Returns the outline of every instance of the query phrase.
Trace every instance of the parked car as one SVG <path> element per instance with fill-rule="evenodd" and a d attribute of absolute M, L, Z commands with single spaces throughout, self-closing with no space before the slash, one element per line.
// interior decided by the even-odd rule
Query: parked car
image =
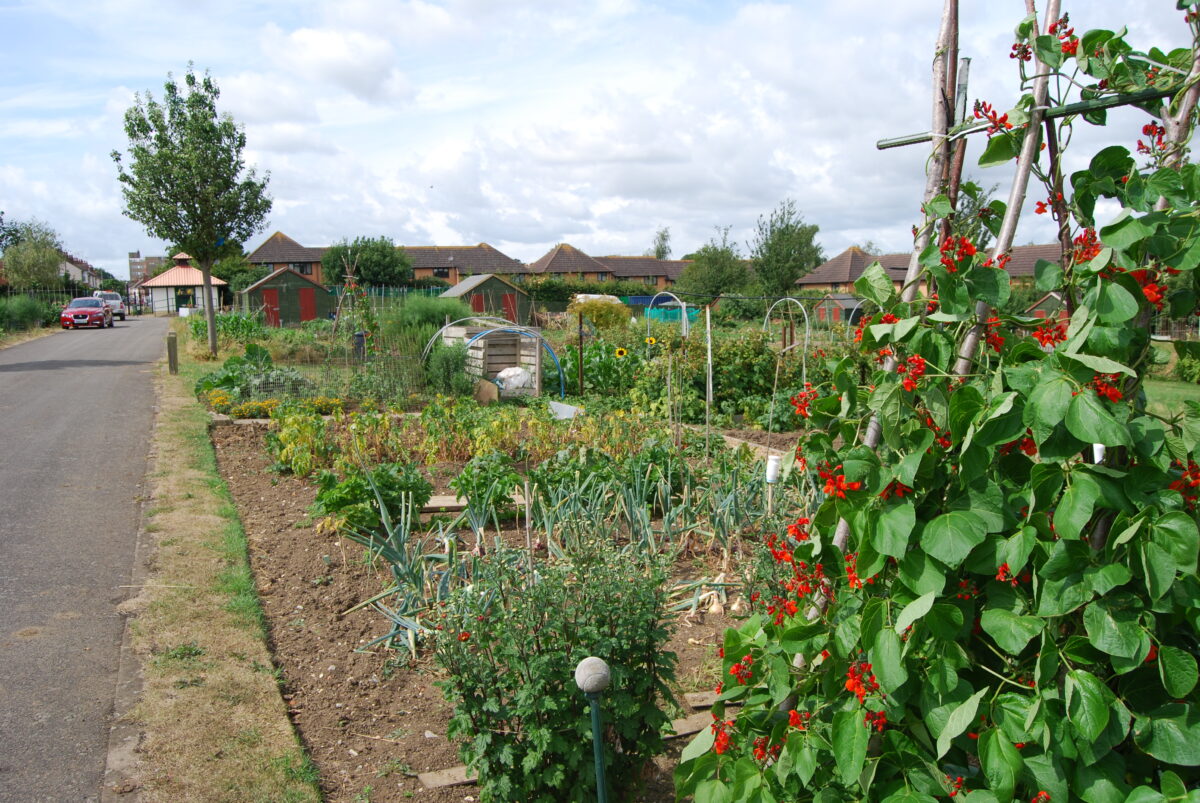
<path fill-rule="evenodd" d="M 104 299 L 93 297 L 73 298 L 60 314 L 60 322 L 63 329 L 79 328 L 87 326 L 110 327 L 114 325 L 111 310 Z"/>
<path fill-rule="evenodd" d="M 126 319 L 126 307 L 123 298 L 119 293 L 111 291 L 98 291 L 93 292 L 93 297 L 99 298 L 103 299 L 110 309 L 113 315 L 120 318 L 123 323 Z"/>

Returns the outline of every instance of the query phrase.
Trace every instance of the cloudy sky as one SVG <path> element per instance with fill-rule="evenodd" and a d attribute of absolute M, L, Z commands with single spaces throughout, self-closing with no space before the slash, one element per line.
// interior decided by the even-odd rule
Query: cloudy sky
<path fill-rule="evenodd" d="M 124 148 L 123 115 L 138 91 L 160 96 L 167 73 L 209 69 L 222 91 L 220 105 L 247 128 L 247 161 L 269 172 L 274 209 L 251 249 L 276 229 L 311 247 L 358 235 L 386 235 L 407 245 L 490 243 L 513 257 L 530 262 L 561 241 L 595 254 L 642 254 L 660 226 L 670 227 L 675 256 L 694 250 L 724 227 L 745 252 L 757 218 L 792 197 L 829 256 L 867 240 L 890 252 L 908 249 L 923 187 L 924 146 L 877 152 L 875 140 L 929 129 L 929 68 L 941 4 L 940 0 L 802 0 L 758 3 L 709 0 L 338 0 L 91 0 L 0 0 L 0 206 L 9 221 L 38 217 L 57 229 L 69 251 L 124 278 L 130 250 L 157 255 L 165 247 L 124 216 L 110 151 Z M 963 1 L 962 55 L 972 57 L 971 95 L 1007 109 L 1017 97 L 1011 30 L 1024 14 L 1022 0 Z M 1126 25 L 1137 48 L 1185 46 L 1187 33 L 1173 0 L 1088 0 L 1069 10 L 1077 30 Z M 1077 154 L 1114 141 L 1133 146 L 1144 117 L 1112 115 L 1107 130 L 1077 131 Z M 1017 243 L 1049 240 L 1046 220 L 1025 216 Z M 1009 168 L 968 169 L 979 181 L 1007 192 Z"/>

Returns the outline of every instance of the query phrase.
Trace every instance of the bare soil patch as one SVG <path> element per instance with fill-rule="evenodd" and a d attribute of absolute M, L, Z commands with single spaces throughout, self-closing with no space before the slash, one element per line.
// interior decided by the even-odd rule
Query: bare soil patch
<path fill-rule="evenodd" d="M 321 786 L 329 801 L 372 800 L 465 801 L 478 795 L 472 785 L 426 791 L 414 774 L 460 765 L 456 747 L 445 736 L 451 709 L 435 684 L 441 673 L 427 657 L 409 665 L 402 654 L 384 649 L 356 652 L 388 629 L 381 615 L 369 609 L 347 611 L 385 587 L 386 578 L 364 562 L 364 548 L 342 537 L 319 533 L 307 510 L 316 496 L 316 487 L 300 478 L 272 473 L 263 442 L 264 426 L 223 426 L 211 430 L 219 468 L 234 498 L 248 540 L 251 564 L 266 619 L 271 647 L 291 719 L 319 772 Z M 680 657 L 677 672 L 681 691 L 712 690 L 719 671 L 716 650 L 730 621 L 724 616 L 702 615 L 677 623 L 669 646 Z M 686 737 L 656 762 L 647 779 L 644 801 L 673 801 L 671 774 Z M 432 472 L 440 493 L 455 472 L 448 464 L 438 464 Z"/>

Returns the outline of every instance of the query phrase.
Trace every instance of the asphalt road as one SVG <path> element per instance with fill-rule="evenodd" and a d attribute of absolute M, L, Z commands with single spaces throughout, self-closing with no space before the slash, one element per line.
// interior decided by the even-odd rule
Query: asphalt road
<path fill-rule="evenodd" d="M 110 329 L 64 331 L 0 351 L 0 801 L 99 801 L 113 707 L 123 622 L 115 607 L 129 597 L 139 516 L 138 501 L 146 471 L 154 405 L 153 364 L 163 354 L 166 319 L 130 319 Z"/>

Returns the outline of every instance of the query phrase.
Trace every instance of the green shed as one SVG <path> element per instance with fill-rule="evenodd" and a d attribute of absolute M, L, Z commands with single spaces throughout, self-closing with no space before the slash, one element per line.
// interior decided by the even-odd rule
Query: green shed
<path fill-rule="evenodd" d="M 331 318 L 336 306 L 336 298 L 326 287 L 288 268 L 281 268 L 241 292 L 243 307 L 251 312 L 263 311 L 267 325 L 276 327 L 294 325 L 310 320 Z"/>
<path fill-rule="evenodd" d="M 466 302 L 475 313 L 501 316 L 515 323 L 524 325 L 530 320 L 532 305 L 527 293 L 499 276 L 492 274 L 479 274 L 467 277 L 441 294 L 442 298 L 458 298 Z"/>

